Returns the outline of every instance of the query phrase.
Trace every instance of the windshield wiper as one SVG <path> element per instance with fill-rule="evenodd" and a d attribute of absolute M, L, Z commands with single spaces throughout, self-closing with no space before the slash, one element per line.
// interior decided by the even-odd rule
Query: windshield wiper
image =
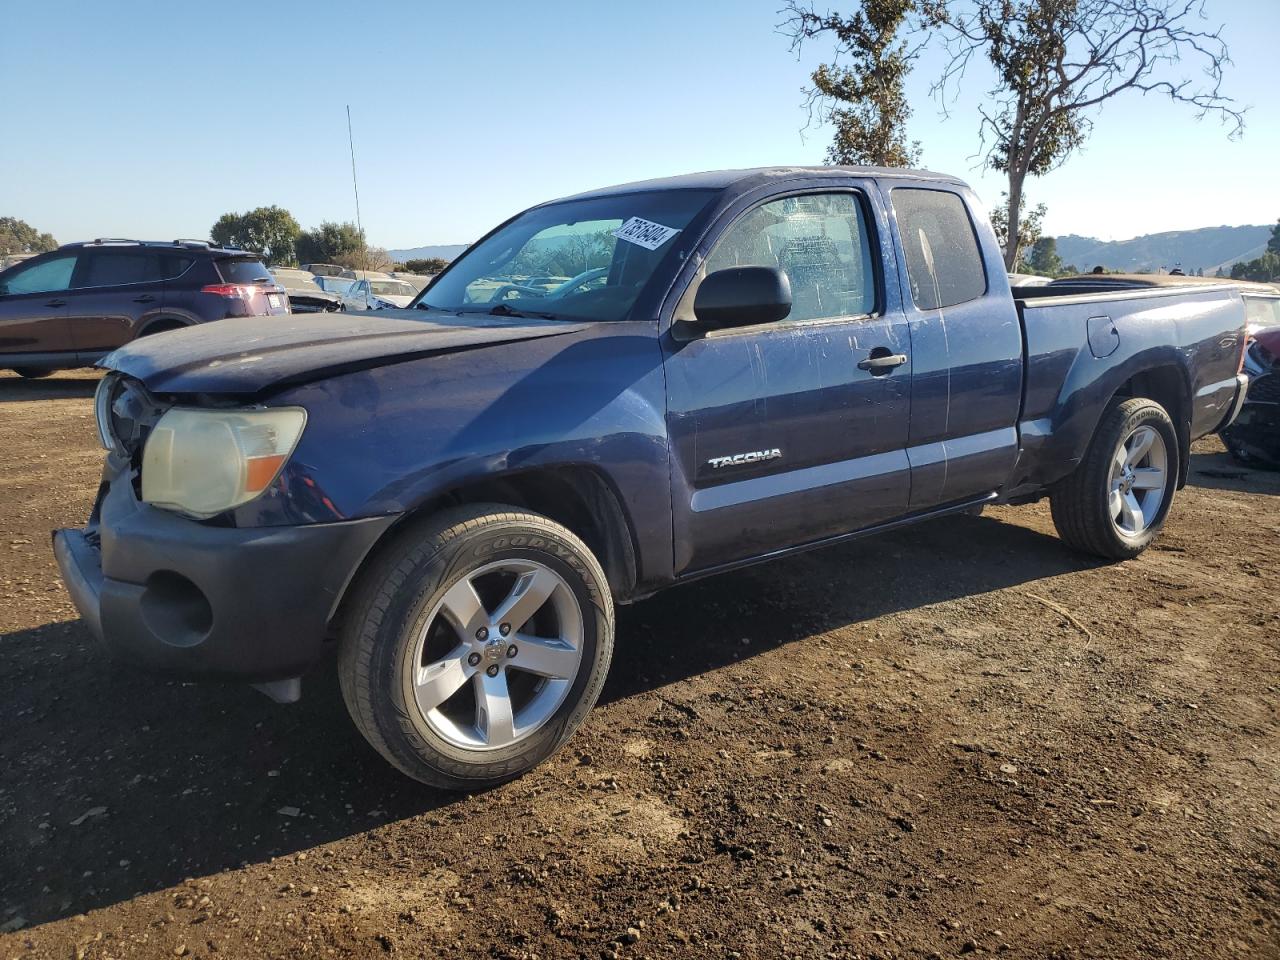
<path fill-rule="evenodd" d="M 504 316 L 520 318 L 534 318 L 548 320 L 558 320 L 563 319 L 554 314 L 538 312 L 528 312 L 517 310 L 505 303 L 498 303 L 487 312 L 491 315 Z"/>

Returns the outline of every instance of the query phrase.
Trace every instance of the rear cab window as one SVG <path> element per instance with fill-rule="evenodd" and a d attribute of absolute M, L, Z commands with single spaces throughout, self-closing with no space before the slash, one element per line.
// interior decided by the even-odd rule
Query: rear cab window
<path fill-rule="evenodd" d="M 986 272 L 976 233 L 965 203 L 959 195 L 948 191 L 917 188 L 897 188 L 892 191 L 892 203 L 906 260 L 907 273 L 913 301 L 920 310 L 933 310 L 962 304 L 983 297 L 987 290 Z"/>

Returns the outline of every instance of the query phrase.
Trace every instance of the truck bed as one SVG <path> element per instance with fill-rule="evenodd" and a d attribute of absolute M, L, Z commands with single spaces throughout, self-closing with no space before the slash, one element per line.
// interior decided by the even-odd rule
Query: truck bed
<path fill-rule="evenodd" d="M 1239 290 L 1231 284 L 1201 283 L 1100 290 L 1085 283 L 1013 288 L 1013 292 L 1024 335 L 1026 360 L 1020 430 L 1022 454 L 1007 492 L 1013 495 L 1052 483 L 1078 464 L 1107 401 L 1136 376 L 1162 379 L 1180 401 L 1171 413 L 1187 441 L 1213 432 L 1227 415 L 1235 395 L 1241 347 L 1240 319 L 1242 308 Z"/>

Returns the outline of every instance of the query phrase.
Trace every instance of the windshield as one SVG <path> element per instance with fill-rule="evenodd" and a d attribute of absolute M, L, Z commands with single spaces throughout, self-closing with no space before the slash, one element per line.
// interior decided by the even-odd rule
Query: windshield
<path fill-rule="evenodd" d="M 529 210 L 469 250 L 440 277 L 415 306 L 449 311 L 513 313 L 606 321 L 623 320 L 660 263 L 676 245 L 674 239 L 715 194 L 709 190 L 672 190 L 623 194 L 557 203 Z"/>
<path fill-rule="evenodd" d="M 416 291 L 412 286 L 404 282 L 371 280 L 370 282 L 371 291 L 374 295 L 385 296 L 411 297 L 415 295 Z"/>

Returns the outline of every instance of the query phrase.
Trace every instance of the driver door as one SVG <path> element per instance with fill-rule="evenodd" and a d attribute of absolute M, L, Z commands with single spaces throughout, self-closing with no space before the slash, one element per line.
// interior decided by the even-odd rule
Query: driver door
<path fill-rule="evenodd" d="M 871 225 L 880 218 L 874 191 L 842 189 L 771 198 L 738 216 L 716 239 L 701 271 L 682 296 L 665 341 L 676 575 L 715 568 L 865 528 L 905 514 L 909 497 L 909 464 L 905 453 L 910 407 L 910 365 L 865 369 L 858 366 L 872 356 L 909 355 L 909 330 L 900 309 L 881 287 L 882 258 L 894 256 Z M 701 276 L 723 268 L 752 265 L 778 267 L 789 277 L 793 301 L 790 316 L 773 323 L 716 330 L 703 335 L 682 335 Z"/>
<path fill-rule="evenodd" d="M 38 355 L 74 355 L 75 347 L 67 317 L 68 293 L 79 257 L 75 251 L 42 256 L 23 263 L 7 272 L 4 279 L 4 291 L 0 293 L 0 356 L 6 364 L 21 364 L 24 357 L 35 360 Z"/>

